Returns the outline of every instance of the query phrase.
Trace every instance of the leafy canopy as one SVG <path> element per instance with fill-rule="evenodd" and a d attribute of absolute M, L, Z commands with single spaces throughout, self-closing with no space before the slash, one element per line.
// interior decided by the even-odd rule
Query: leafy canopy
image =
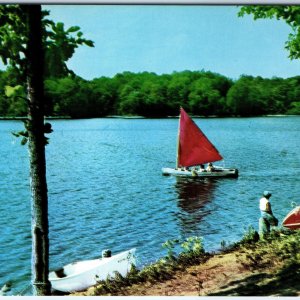
<path fill-rule="evenodd" d="M 267 6 L 262 6 L 256 5 L 258 6 L 245 6 L 241 7 L 240 12 L 239 10 L 238 16 L 243 16 L 247 14 L 252 14 L 254 19 L 254 20 L 261 19 L 270 19 L 275 18 L 278 20 L 283 20 L 291 27 L 292 31 L 289 35 L 287 40 L 285 44 L 285 48 L 289 51 L 289 59 L 300 59 L 300 6 L 287 6 L 283 5 L 271 6 L 265 5 Z"/>
<path fill-rule="evenodd" d="M 45 77 L 63 77 L 73 72 L 68 69 L 66 63 L 73 55 L 76 48 L 80 45 L 85 45 L 90 47 L 94 47 L 93 41 L 83 38 L 83 34 L 78 26 L 73 26 L 68 29 L 64 29 L 64 24 L 60 22 L 56 23 L 48 19 L 49 11 L 42 11 L 43 43 L 45 54 Z M 26 17 L 24 12 L 19 5 L 0 5 L 0 57 L 5 65 L 9 65 L 20 71 L 22 76 L 26 71 L 25 64 L 27 55 L 26 50 L 27 41 L 26 26 L 23 20 Z"/>

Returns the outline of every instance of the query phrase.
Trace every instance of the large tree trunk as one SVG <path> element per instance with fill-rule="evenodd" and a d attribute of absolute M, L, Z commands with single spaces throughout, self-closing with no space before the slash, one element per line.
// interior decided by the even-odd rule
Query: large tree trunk
<path fill-rule="evenodd" d="M 32 200 L 32 275 L 33 291 L 34 295 L 50 295 L 51 291 L 51 285 L 48 279 L 49 267 L 49 250 L 48 227 L 48 203 L 46 173 L 45 143 L 44 128 L 44 94 L 43 77 L 44 55 L 42 44 L 41 5 L 21 5 L 22 9 L 26 12 L 27 20 L 26 19 L 28 32 L 27 31 L 28 40 L 26 57 L 27 59 L 27 71 L 26 69 L 27 83 L 28 113 L 27 127 L 29 143 L 30 165 L 30 173 Z"/>

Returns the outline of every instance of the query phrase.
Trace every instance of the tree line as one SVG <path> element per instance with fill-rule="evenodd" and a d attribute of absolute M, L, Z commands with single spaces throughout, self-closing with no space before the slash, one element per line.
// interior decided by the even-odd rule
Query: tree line
<path fill-rule="evenodd" d="M 129 116 L 136 115 L 147 117 L 162 117 L 178 115 L 180 105 L 191 113 L 197 115 L 209 116 L 213 115 L 220 116 L 258 116 L 268 114 L 300 114 L 300 76 L 285 79 L 279 78 L 265 78 L 242 75 L 239 79 L 233 80 L 222 75 L 202 70 L 203 71 L 185 71 L 159 75 L 147 72 L 137 73 L 125 72 L 118 74 L 111 78 L 107 77 L 101 77 L 90 80 L 85 80 L 73 74 L 65 76 L 47 78 L 44 82 L 45 87 L 46 109 L 47 115 L 60 117 L 83 118 L 103 117 L 111 115 Z M 27 106 L 25 99 L 25 89 L 18 81 L 13 69 L 0 72 L 0 116 L 26 116 Z"/>

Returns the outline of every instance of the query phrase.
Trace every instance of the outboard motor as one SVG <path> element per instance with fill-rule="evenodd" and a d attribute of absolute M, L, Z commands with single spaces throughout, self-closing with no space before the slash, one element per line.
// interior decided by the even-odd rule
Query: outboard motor
<path fill-rule="evenodd" d="M 112 256 L 112 253 L 110 249 L 106 249 L 102 251 L 102 258 L 107 258 Z"/>

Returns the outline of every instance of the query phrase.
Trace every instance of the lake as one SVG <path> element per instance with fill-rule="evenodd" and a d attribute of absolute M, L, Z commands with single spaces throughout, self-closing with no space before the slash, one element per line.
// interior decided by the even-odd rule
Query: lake
<path fill-rule="evenodd" d="M 161 176 L 161 167 L 175 167 L 178 119 L 123 119 L 111 118 L 80 120 L 51 120 L 54 131 L 50 136 L 50 144 L 46 147 L 49 209 L 50 270 L 74 261 L 99 257 L 103 249 L 110 249 L 115 253 L 131 248 L 137 248 L 137 259 L 139 268 L 165 255 L 167 251 L 160 246 L 167 240 L 201 235 L 206 251 L 219 250 L 222 241 L 228 244 L 240 240 L 250 225 L 257 230 L 259 214 L 258 202 L 264 189 L 272 191 L 271 201 L 274 213 L 280 222 L 291 209 L 292 201 L 300 203 L 299 195 L 300 161 L 300 116 L 287 117 L 235 118 L 197 118 L 195 121 L 224 157 L 226 166 L 239 168 L 239 179 L 197 180 Z M 29 177 L 29 162 L 27 146 L 20 146 L 20 140 L 14 137 L 10 132 L 24 129 L 22 121 L 1 121 L 0 122 L 0 179 L 0 222 L 1 242 L 0 259 L 1 263 L 0 286 L 11 280 L 13 287 L 11 293 L 16 294 L 30 285 L 31 271 L 31 215 Z"/>

